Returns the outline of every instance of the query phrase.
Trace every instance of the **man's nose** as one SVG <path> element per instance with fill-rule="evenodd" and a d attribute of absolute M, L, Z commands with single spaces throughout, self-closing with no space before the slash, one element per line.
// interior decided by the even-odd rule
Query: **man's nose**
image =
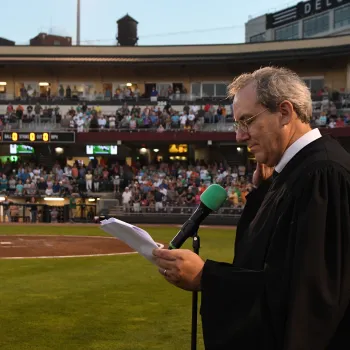
<path fill-rule="evenodd" d="M 236 132 L 236 141 L 239 142 L 244 142 L 248 140 L 249 138 L 249 133 L 241 130 L 239 128 Z"/>

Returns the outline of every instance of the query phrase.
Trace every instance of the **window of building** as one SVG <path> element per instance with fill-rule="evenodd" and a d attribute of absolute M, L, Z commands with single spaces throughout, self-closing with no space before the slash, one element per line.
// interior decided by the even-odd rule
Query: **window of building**
<path fill-rule="evenodd" d="M 280 41 L 285 40 L 289 40 L 298 39 L 299 37 L 299 23 L 297 22 L 295 23 L 294 23 L 284 27 L 276 29 L 275 32 L 275 40 Z"/>
<path fill-rule="evenodd" d="M 252 43 L 261 42 L 265 41 L 265 33 L 261 33 L 250 37 L 250 42 Z"/>
<path fill-rule="evenodd" d="M 6 94 L 6 90 L 7 82 L 0 82 L 0 94 Z"/>
<path fill-rule="evenodd" d="M 329 31 L 330 27 L 330 21 L 329 12 L 323 14 L 303 21 L 303 37 L 305 38 L 314 36 L 320 33 L 326 32 Z"/>
<path fill-rule="evenodd" d="M 334 11 L 334 28 L 339 28 L 350 25 L 350 5 L 347 5 Z"/>
<path fill-rule="evenodd" d="M 198 83 L 192 83 L 191 86 L 191 90 L 192 94 L 196 97 L 226 97 L 227 95 L 227 83 L 212 83 L 206 82 L 202 83 L 196 82 Z"/>
<path fill-rule="evenodd" d="M 58 40 L 54 40 L 54 43 L 52 43 L 56 46 L 60 46 L 60 41 Z"/>
<path fill-rule="evenodd" d="M 215 84 L 216 86 L 215 85 L 216 90 L 215 92 L 215 96 L 221 97 L 225 97 L 227 94 L 227 84 Z"/>
<path fill-rule="evenodd" d="M 211 97 L 215 96 L 215 84 L 211 83 L 205 83 L 203 84 L 202 85 L 202 97 Z"/>
<path fill-rule="evenodd" d="M 200 97 L 201 95 L 201 83 L 192 83 L 191 86 L 191 91 L 192 95 L 194 95 L 196 97 Z"/>
<path fill-rule="evenodd" d="M 324 88 L 324 78 L 322 77 L 312 77 L 308 78 L 303 78 L 306 84 L 309 88 L 312 94 L 316 94 L 321 90 Z"/>

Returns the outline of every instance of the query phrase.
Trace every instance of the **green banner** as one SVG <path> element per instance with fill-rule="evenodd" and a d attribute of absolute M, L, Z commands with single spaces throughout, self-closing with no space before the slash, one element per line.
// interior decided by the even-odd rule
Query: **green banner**
<path fill-rule="evenodd" d="M 87 145 L 86 148 L 86 153 L 89 155 L 117 155 L 117 146 L 113 145 Z"/>

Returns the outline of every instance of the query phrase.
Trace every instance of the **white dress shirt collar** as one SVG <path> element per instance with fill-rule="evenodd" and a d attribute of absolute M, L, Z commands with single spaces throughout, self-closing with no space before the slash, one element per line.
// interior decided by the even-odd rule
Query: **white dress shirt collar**
<path fill-rule="evenodd" d="M 305 134 L 297 140 L 286 150 L 278 164 L 276 165 L 275 170 L 276 172 L 280 173 L 291 159 L 302 149 L 312 142 L 323 136 L 322 135 L 318 129 L 313 129 Z"/>

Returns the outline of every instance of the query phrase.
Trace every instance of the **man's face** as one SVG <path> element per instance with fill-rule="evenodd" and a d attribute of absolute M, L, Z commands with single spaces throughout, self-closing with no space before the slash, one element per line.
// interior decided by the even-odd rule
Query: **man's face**
<path fill-rule="evenodd" d="M 238 130 L 236 136 L 238 142 L 246 142 L 251 151 L 255 156 L 257 162 L 271 166 L 275 166 L 283 154 L 283 150 L 281 150 L 282 128 L 280 113 L 271 113 L 265 106 L 261 105 L 256 102 L 256 93 L 254 85 L 248 85 L 236 94 L 234 100 L 234 117 L 235 121 L 244 121 L 256 115 L 258 115 L 248 121 L 247 120 L 248 130 Z"/>

